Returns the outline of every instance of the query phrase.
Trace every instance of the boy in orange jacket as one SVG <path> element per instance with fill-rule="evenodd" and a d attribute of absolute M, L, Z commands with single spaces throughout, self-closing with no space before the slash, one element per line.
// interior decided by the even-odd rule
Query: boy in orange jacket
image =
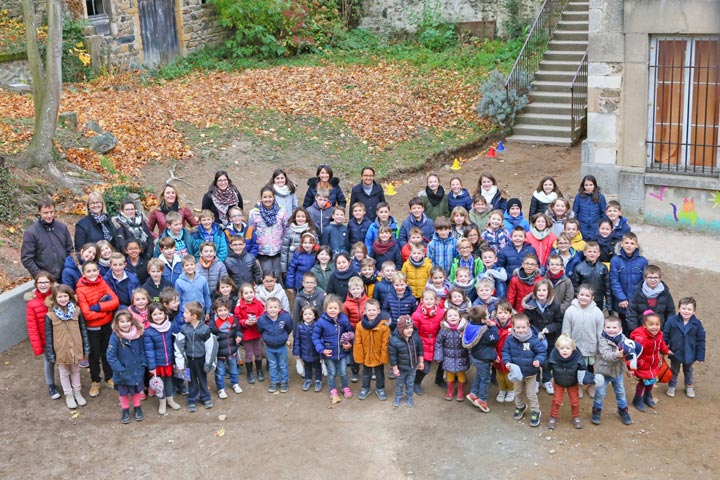
<path fill-rule="evenodd" d="M 358 398 L 363 401 L 370 393 L 371 378 L 374 373 L 376 379 L 376 394 L 381 401 L 386 401 L 384 369 L 384 365 L 389 363 L 388 348 L 390 332 L 388 319 L 382 317 L 380 313 L 380 303 L 374 299 L 368 299 L 365 303 L 364 315 L 356 327 L 353 351 L 353 356 L 355 363 L 363 365 L 362 388 Z"/>

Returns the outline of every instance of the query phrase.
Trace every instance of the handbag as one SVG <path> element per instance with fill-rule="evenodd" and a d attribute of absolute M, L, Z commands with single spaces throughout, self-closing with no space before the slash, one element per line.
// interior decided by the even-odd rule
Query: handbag
<path fill-rule="evenodd" d="M 669 383 L 672 377 L 672 372 L 665 358 L 661 358 L 661 364 L 659 368 L 657 377 L 658 383 Z"/>

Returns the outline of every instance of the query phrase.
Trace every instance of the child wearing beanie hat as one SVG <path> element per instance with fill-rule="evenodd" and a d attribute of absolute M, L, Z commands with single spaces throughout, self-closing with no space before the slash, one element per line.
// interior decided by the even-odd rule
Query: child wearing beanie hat
<path fill-rule="evenodd" d="M 424 369 L 423 346 L 419 336 L 415 330 L 412 319 L 409 315 L 403 315 L 398 318 L 396 329 L 391 338 L 388 347 L 389 358 L 391 367 L 396 378 L 395 385 L 395 399 L 393 403 L 393 407 L 399 407 L 401 401 L 404 387 L 408 407 L 414 407 L 413 390 L 416 371 Z"/>
<path fill-rule="evenodd" d="M 526 232 L 530 230 L 530 226 L 527 220 L 523 217 L 521 201 L 517 198 L 512 198 L 507 201 L 507 206 L 504 215 L 504 223 L 506 230 L 510 232 L 517 226 L 522 226 Z"/>

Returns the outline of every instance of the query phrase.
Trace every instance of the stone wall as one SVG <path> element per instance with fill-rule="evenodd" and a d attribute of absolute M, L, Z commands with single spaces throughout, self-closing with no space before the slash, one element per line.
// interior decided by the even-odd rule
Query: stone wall
<path fill-rule="evenodd" d="M 232 35 L 231 30 L 220 25 L 216 10 L 212 4 L 202 4 L 200 0 L 184 0 L 182 10 L 182 34 L 184 42 L 184 52 L 189 53 L 203 48 L 206 46 L 215 46 L 220 45 Z"/>
<path fill-rule="evenodd" d="M 378 32 L 382 34 L 415 33 L 417 21 L 421 18 L 424 7 L 434 12 L 438 12 L 440 17 L 451 23 L 496 20 L 496 35 L 503 36 L 506 30 L 506 23 L 509 17 L 506 9 L 504 0 L 458 0 L 451 2 L 445 2 L 433 0 L 363 0 L 360 27 Z M 543 2 L 542 0 L 521 0 L 520 18 L 532 21 Z"/>
<path fill-rule="evenodd" d="M 0 88 L 15 84 L 24 84 L 31 85 L 31 80 L 30 69 L 27 60 L 13 60 L 15 61 L 4 62 L 0 62 Z"/>

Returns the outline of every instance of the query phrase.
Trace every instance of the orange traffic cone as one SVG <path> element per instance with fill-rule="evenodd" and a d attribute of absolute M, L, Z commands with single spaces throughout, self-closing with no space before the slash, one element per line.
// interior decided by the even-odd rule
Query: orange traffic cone
<path fill-rule="evenodd" d="M 488 148 L 486 156 L 489 158 L 495 158 L 497 157 L 496 153 L 495 148 L 491 146 L 491 147 Z"/>
<path fill-rule="evenodd" d="M 450 168 L 452 170 L 460 170 L 461 168 L 459 160 L 456 158 Z"/>
<path fill-rule="evenodd" d="M 396 195 L 397 192 L 395 190 L 392 183 L 389 183 L 387 187 L 384 192 L 386 196 L 392 196 Z"/>

